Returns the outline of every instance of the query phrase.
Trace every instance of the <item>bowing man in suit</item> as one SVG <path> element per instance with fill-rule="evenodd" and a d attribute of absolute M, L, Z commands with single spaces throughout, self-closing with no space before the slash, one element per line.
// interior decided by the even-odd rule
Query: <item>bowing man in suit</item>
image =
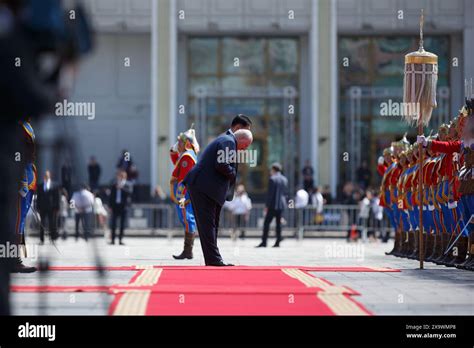
<path fill-rule="evenodd" d="M 250 129 L 251 121 L 247 116 L 239 114 L 234 118 L 228 131 L 218 137 L 209 144 L 202 153 L 197 163 L 184 179 L 183 184 L 187 187 L 194 210 L 202 248 L 206 265 L 211 266 L 233 266 L 224 263 L 217 246 L 217 240 L 220 212 L 225 201 L 232 201 L 238 169 L 237 151 L 246 149 L 251 143 L 253 139 Z"/>

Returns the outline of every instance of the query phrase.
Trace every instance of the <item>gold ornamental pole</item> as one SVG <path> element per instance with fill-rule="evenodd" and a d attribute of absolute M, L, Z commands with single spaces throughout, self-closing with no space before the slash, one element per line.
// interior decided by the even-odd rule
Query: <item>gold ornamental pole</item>
<path fill-rule="evenodd" d="M 438 58 L 435 54 L 425 51 L 423 45 L 423 34 L 424 14 L 422 8 L 420 19 L 420 36 L 419 49 L 406 55 L 405 60 L 404 89 L 403 97 L 404 105 L 414 106 L 415 112 L 404 115 L 404 119 L 411 125 L 417 125 L 419 137 L 423 135 L 423 127 L 428 125 L 433 110 L 436 106 L 436 93 L 438 66 Z M 419 207 L 419 253 L 420 269 L 423 269 L 424 247 L 423 224 L 423 157 L 424 157 L 422 144 L 419 145 L 419 180 L 418 185 L 420 206 Z M 413 110 L 411 107 L 405 109 Z"/>

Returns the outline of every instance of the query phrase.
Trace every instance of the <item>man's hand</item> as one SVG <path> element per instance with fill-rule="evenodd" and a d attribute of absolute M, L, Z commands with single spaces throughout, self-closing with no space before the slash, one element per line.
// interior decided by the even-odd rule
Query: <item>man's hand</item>
<path fill-rule="evenodd" d="M 426 147 L 427 145 L 427 140 L 425 136 L 423 135 L 419 136 L 417 136 L 417 142 L 418 144 L 422 144 L 423 147 Z"/>
<path fill-rule="evenodd" d="M 382 156 L 381 155 L 378 159 L 378 165 L 383 165 L 385 161 L 384 157 Z"/>
<path fill-rule="evenodd" d="M 184 208 L 185 207 L 185 203 L 186 199 L 184 197 L 180 199 L 179 199 L 178 203 L 181 208 Z"/>

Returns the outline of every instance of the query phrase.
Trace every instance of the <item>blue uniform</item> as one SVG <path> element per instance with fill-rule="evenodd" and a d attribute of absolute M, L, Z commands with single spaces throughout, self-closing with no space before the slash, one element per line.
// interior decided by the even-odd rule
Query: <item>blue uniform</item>
<path fill-rule="evenodd" d="M 27 162 L 24 168 L 24 172 L 20 182 L 20 186 L 17 204 L 17 212 L 15 228 L 16 235 L 18 236 L 20 242 L 24 242 L 25 227 L 26 217 L 31 205 L 34 193 L 35 193 L 37 184 L 37 173 L 36 168 L 33 162 L 34 156 L 34 149 L 35 135 L 32 126 L 27 122 L 23 122 L 22 125 L 26 142 L 29 145 L 27 150 L 31 153 L 26 154 Z"/>
<path fill-rule="evenodd" d="M 194 165 L 197 161 L 197 155 L 193 150 L 188 149 L 180 155 L 176 162 L 176 168 L 174 172 L 177 180 L 174 183 L 172 187 L 172 193 L 175 199 L 178 201 L 183 198 L 185 199 L 184 204 L 177 204 L 175 205 L 178 217 L 185 230 L 186 233 L 194 233 L 197 229 L 193 208 L 190 199 L 189 193 L 182 181 L 185 175 Z"/>

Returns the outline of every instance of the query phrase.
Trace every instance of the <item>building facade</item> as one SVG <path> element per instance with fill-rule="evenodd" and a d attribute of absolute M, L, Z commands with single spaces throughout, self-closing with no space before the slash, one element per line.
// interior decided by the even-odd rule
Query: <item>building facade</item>
<path fill-rule="evenodd" d="M 389 99 L 400 100 L 403 75 L 403 55 L 417 48 L 420 7 L 425 9 L 425 47 L 440 56 L 439 106 L 434 123 L 455 114 L 463 100 L 464 77 L 474 77 L 473 51 L 474 33 L 474 4 L 468 0 L 337 0 L 87 0 L 86 4 L 97 33 L 96 51 L 82 64 L 73 99 L 95 101 L 97 117 L 92 121 L 75 120 L 82 156 L 95 155 L 104 168 L 104 180 L 113 177 L 115 163 L 122 149 L 129 150 L 140 172 L 139 182 L 167 188 L 171 168 L 167 153 L 178 132 L 194 124 L 202 146 L 227 127 L 234 114 L 247 113 L 254 121 L 255 148 L 259 156 L 257 166 L 243 168 L 240 180 L 257 196 L 265 192 L 269 163 L 281 161 L 294 189 L 301 183 L 301 169 L 305 160 L 309 160 L 315 171 L 315 184 L 329 185 L 334 195 L 339 183 L 356 179 L 356 170 L 365 160 L 372 168 L 382 147 L 408 130 L 397 118 L 382 118 L 379 104 Z M 54 132 L 53 127 L 46 124 L 42 133 Z"/>

